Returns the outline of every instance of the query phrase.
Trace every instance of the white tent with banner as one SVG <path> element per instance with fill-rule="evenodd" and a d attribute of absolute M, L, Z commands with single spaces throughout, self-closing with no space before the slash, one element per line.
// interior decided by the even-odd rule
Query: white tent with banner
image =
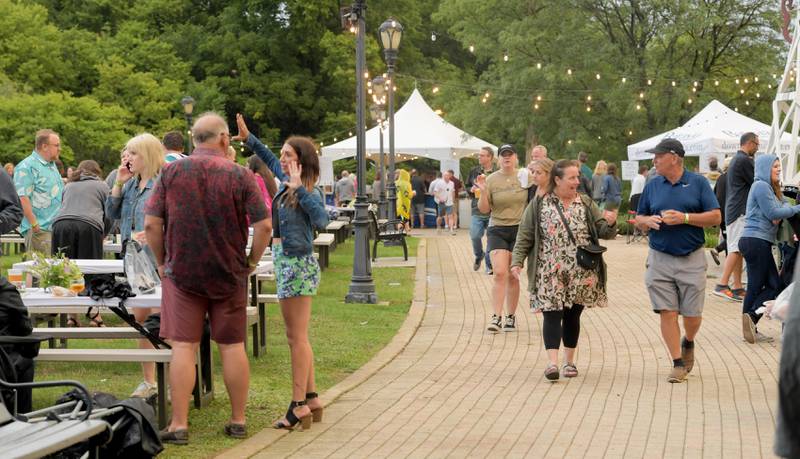
<path fill-rule="evenodd" d="M 395 114 L 395 158 L 397 162 L 425 157 L 439 161 L 441 171 L 452 169 L 459 175 L 459 159 L 476 155 L 483 146 L 491 146 L 496 150 L 495 146 L 477 137 L 471 135 L 452 125 L 435 113 L 425 101 L 419 91 L 415 89 L 407 101 Z M 332 161 L 354 157 L 356 153 L 356 136 L 322 148 L 322 160 L 321 167 L 332 168 Z M 366 155 L 376 161 L 380 151 L 379 127 L 375 126 L 366 132 Z M 384 150 L 387 165 L 389 148 L 388 128 L 384 128 Z"/>
<path fill-rule="evenodd" d="M 638 160 L 651 159 L 653 155 L 645 151 L 656 146 L 661 139 L 672 138 L 679 140 L 683 145 L 687 156 L 700 156 L 700 171 L 708 171 L 708 159 L 712 156 L 716 156 L 721 166 L 722 158 L 735 154 L 739 147 L 741 135 L 747 132 L 755 132 L 761 140 L 761 152 L 765 151 L 767 141 L 770 137 L 770 126 L 741 114 L 729 108 L 717 100 L 713 100 L 698 113 L 683 125 L 677 128 L 628 146 L 627 151 L 629 160 Z M 790 147 L 790 137 L 787 133 L 782 142 L 781 149 L 788 151 Z"/>

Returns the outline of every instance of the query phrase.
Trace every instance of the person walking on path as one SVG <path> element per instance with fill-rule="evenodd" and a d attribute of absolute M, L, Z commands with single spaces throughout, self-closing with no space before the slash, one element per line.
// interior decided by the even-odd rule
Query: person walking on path
<path fill-rule="evenodd" d="M 292 385 L 292 400 L 284 417 L 273 424 L 274 429 L 293 429 L 300 423 L 304 429 L 309 428 L 312 420 L 321 422 L 323 406 L 315 389 L 314 357 L 308 335 L 312 298 L 316 294 L 320 279 L 320 268 L 313 254 L 313 231 L 325 228 L 329 222 L 321 194 L 314 186 L 319 177 L 320 170 L 316 147 L 311 139 L 304 137 L 291 137 L 282 145 L 280 160 L 257 138 L 249 132 L 242 116 L 237 114 L 238 135 L 233 139 L 242 141 L 265 162 L 282 183 L 273 203 L 272 248 L 276 274 L 277 294 L 286 327 L 286 332 L 291 355 Z"/>
<path fill-rule="evenodd" d="M 727 191 L 727 172 L 733 157 L 726 157 L 723 163 L 722 173 L 718 178 L 714 187 L 714 192 L 720 205 L 721 217 L 719 237 L 719 241 L 716 247 L 709 249 L 710 253 L 716 265 L 720 265 L 719 257 L 719 253 L 724 251 L 727 257 L 728 252 L 726 239 L 727 237 L 727 229 L 725 223 L 725 206 Z"/>
<path fill-rule="evenodd" d="M 607 166 L 607 174 L 603 177 L 602 194 L 602 207 L 605 208 L 607 207 L 612 210 L 619 208 L 621 201 L 621 181 L 616 175 L 617 169 L 615 163 L 609 163 Z"/>
<path fill-rule="evenodd" d="M 449 200 L 452 206 L 452 189 L 441 172 L 437 172 L 437 178 L 431 182 L 429 189 L 429 194 L 432 194 L 437 205 L 437 233 L 439 233 L 443 227 L 448 226 L 450 209 L 448 209 L 448 202 Z"/>
<path fill-rule="evenodd" d="M 411 169 L 411 175 L 412 197 L 411 201 L 412 209 L 412 221 L 415 214 L 419 220 L 420 228 L 425 229 L 425 203 L 427 188 L 425 185 L 425 180 L 421 177 L 416 169 Z M 412 228 L 413 226 L 413 220 L 412 222 Z"/>
<path fill-rule="evenodd" d="M 494 281 L 492 291 L 492 305 L 493 313 L 487 328 L 490 332 L 507 331 L 516 331 L 515 316 L 519 298 L 519 279 L 510 274 L 511 256 L 516 239 L 519 223 L 528 200 L 528 189 L 520 182 L 518 170 L 518 157 L 513 145 L 506 144 L 497 149 L 501 168 L 487 177 L 483 175 L 478 176 L 475 183 L 480 191 L 478 207 L 481 212 L 490 215 L 490 221 L 487 233 L 487 249 L 490 254 L 494 275 Z M 533 184 L 533 178 L 529 176 L 526 183 Z M 505 322 L 503 315 L 504 303 L 506 307 Z"/>
<path fill-rule="evenodd" d="M 268 234 L 271 227 L 267 209 L 251 172 L 226 158 L 230 137 L 226 121 L 217 114 L 207 113 L 200 116 L 192 127 L 195 149 L 189 157 L 180 160 L 180 165 L 166 167 L 161 174 L 146 205 L 145 230 L 161 276 L 163 301 L 160 334 L 171 342 L 173 355 L 169 373 L 172 408 L 172 421 L 161 433 L 162 442 L 188 444 L 188 413 L 190 396 L 195 383 L 195 358 L 202 337 L 205 317 L 209 318 L 212 339 L 217 342 L 223 366 L 223 377 L 231 404 L 231 418 L 222 429 L 226 435 L 236 438 L 246 437 L 245 407 L 247 402 L 249 382 L 249 365 L 244 344 L 246 337 L 247 278 L 257 265 L 268 243 Z M 247 218 L 253 225 L 253 240 L 250 254 L 245 253 L 249 235 Z"/>
<path fill-rule="evenodd" d="M 592 198 L 596 204 L 601 205 L 603 201 L 603 187 L 605 178 L 607 171 L 607 163 L 600 159 L 596 164 L 593 176 L 592 177 Z"/>
<path fill-rule="evenodd" d="M 44 129 L 37 132 L 35 138 L 35 148 L 33 152 L 16 166 L 13 178 L 23 211 L 24 218 L 20 226 L 20 231 L 25 240 L 26 251 L 30 253 L 35 251 L 47 254 L 51 253 L 52 224 L 61 207 L 64 182 L 55 161 L 59 159 L 60 147 L 60 137 L 54 130 Z"/>
<path fill-rule="evenodd" d="M 748 287 L 743 303 L 742 331 L 745 341 L 752 344 L 758 341 L 772 341 L 772 338 L 762 334 L 757 330 L 756 325 L 761 317 L 756 311 L 765 301 L 774 299 L 783 288 L 772 253 L 772 246 L 776 243 L 779 221 L 800 213 L 800 205 L 791 206 L 784 200 L 780 185 L 781 169 L 780 160 L 774 155 L 760 155 L 755 161 L 755 178 L 748 197 L 746 213 L 739 243 L 739 247 L 748 267 L 747 273 Z"/>
<path fill-rule="evenodd" d="M 600 238 L 613 239 L 617 232 L 616 224 L 617 210 L 602 212 L 589 196 L 578 192 L 580 180 L 580 163 L 572 160 L 560 160 L 552 169 L 549 187 L 540 195 L 541 187 L 537 188 L 537 194 L 527 207 L 522 217 L 511 261 L 511 275 L 518 280 L 526 259 L 528 264 L 528 280 L 531 309 L 543 312 L 543 325 L 542 332 L 549 361 L 544 373 L 547 380 L 557 380 L 559 376 L 559 352 L 563 340 L 565 358 L 562 370 L 564 377 L 576 377 L 578 372 L 575 362 L 575 356 L 580 330 L 580 317 L 584 307 L 607 306 L 605 264 L 601 262 L 595 270 L 584 269 L 576 261 L 577 246 L 591 243 L 597 245 Z"/>
<path fill-rule="evenodd" d="M 478 176 L 483 175 L 487 176 L 496 171 L 496 167 L 494 163 L 494 152 L 490 146 L 483 146 L 479 152 L 478 157 L 479 164 L 470 170 L 466 184 L 466 188 L 471 201 L 470 241 L 472 242 L 473 254 L 475 258 L 472 270 L 476 271 L 480 269 L 481 263 L 485 258 L 486 273 L 492 272 L 492 266 L 488 250 L 484 251 L 482 239 L 488 228 L 489 222 L 489 214 L 482 213 L 478 208 L 478 203 L 480 196 L 480 191 L 475 182 Z"/>
<path fill-rule="evenodd" d="M 743 230 L 749 192 L 754 180 L 754 156 L 760 145 L 758 136 L 749 131 L 740 137 L 740 149 L 735 155 L 727 171 L 726 184 L 726 203 L 719 203 L 725 207 L 725 216 L 727 253 L 722 274 L 712 293 L 717 296 L 736 301 L 743 301 L 746 292 L 742 285 L 743 258 L 738 244 Z M 732 276 L 733 282 L 732 289 L 729 283 Z"/>
<path fill-rule="evenodd" d="M 345 170 L 341 172 L 341 177 L 334 186 L 334 195 L 336 206 L 341 207 L 347 207 L 354 198 L 355 194 L 355 186 L 354 179 L 350 175 L 348 171 Z"/>
<path fill-rule="evenodd" d="M 396 201 L 396 207 L 397 215 L 400 221 L 399 227 L 406 233 L 410 233 L 411 202 L 412 190 L 409 172 L 403 169 L 399 169 L 395 171 Z"/>
<path fill-rule="evenodd" d="M 117 170 L 117 175 L 105 204 L 106 215 L 119 221 L 123 252 L 129 240 L 133 239 L 143 245 L 147 244 L 144 228 L 145 213 L 143 208 L 150 197 L 157 177 L 165 163 L 163 147 L 160 141 L 151 134 L 144 133 L 130 139 L 125 148 L 122 162 Z M 144 379 L 134 391 L 131 396 L 146 398 L 157 392 L 154 362 L 142 363 Z M 138 323 L 143 323 L 153 311 L 149 308 L 134 308 L 134 315 Z M 146 339 L 139 339 L 139 349 L 153 349 L 153 345 Z"/>
<path fill-rule="evenodd" d="M 684 381 L 694 365 L 695 338 L 701 325 L 705 291 L 707 265 L 703 249 L 705 239 L 703 228 L 720 224 L 719 205 L 705 177 L 684 169 L 683 160 L 685 152 L 681 143 L 674 139 L 664 139 L 654 148 L 647 151 L 655 155 L 654 162 L 658 175 L 646 185 L 639 202 L 636 219 L 636 226 L 643 231 L 649 231 L 649 252 L 646 265 L 645 282 L 654 312 L 660 315 L 661 333 L 673 363 L 673 367 L 668 377 L 668 382 L 677 383 Z M 685 335 L 682 341 L 677 315 L 682 315 Z"/>

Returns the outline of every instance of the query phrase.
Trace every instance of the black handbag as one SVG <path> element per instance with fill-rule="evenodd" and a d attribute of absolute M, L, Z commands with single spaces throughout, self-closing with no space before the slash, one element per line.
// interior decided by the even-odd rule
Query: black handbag
<path fill-rule="evenodd" d="M 582 245 L 578 245 L 561 208 L 561 203 L 555 200 L 555 204 L 558 212 L 566 229 L 571 242 L 577 245 L 576 256 L 577 264 L 583 268 L 589 270 L 597 270 L 603 261 L 602 255 L 607 249 L 606 247 L 593 243 Z M 587 224 L 590 224 L 587 217 Z"/>

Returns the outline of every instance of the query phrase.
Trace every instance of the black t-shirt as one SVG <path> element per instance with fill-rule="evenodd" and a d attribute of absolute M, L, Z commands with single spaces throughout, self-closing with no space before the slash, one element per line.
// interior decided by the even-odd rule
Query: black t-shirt
<path fill-rule="evenodd" d="M 427 189 L 425 185 L 424 180 L 421 176 L 415 175 L 411 177 L 411 183 L 412 189 L 415 193 L 411 201 L 417 204 L 421 203 L 424 204 L 426 195 Z"/>
<path fill-rule="evenodd" d="M 734 157 L 727 171 L 725 214 L 725 219 L 726 225 L 729 225 L 738 218 L 746 214 L 746 208 L 748 195 L 754 179 L 754 161 L 752 157 L 739 150 Z"/>

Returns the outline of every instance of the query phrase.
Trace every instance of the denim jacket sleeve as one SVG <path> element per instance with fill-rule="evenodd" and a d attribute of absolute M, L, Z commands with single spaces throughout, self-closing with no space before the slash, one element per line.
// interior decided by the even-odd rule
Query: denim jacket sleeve
<path fill-rule="evenodd" d="M 322 200 L 320 197 L 318 192 L 308 192 L 305 187 L 301 186 L 294 190 L 300 206 L 309 217 L 309 219 L 313 227 L 317 229 L 323 229 L 329 224 L 329 217 Z"/>
<path fill-rule="evenodd" d="M 126 183 L 122 188 L 119 197 L 114 197 L 109 193 L 105 203 L 105 210 L 108 217 L 116 220 L 120 220 L 122 216 L 122 207 L 123 199 L 128 183 Z"/>
<path fill-rule="evenodd" d="M 261 159 L 265 162 L 274 175 L 282 182 L 288 181 L 288 177 L 283 172 L 280 166 L 280 162 L 274 153 L 256 137 L 251 133 L 246 140 L 245 144 L 251 150 Z"/>

